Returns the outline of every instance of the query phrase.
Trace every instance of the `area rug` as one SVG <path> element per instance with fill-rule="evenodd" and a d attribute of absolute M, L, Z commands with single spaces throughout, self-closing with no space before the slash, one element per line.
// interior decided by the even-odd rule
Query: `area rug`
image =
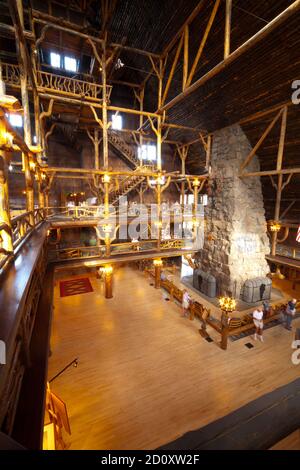
<path fill-rule="evenodd" d="M 64 297 L 73 295 L 77 295 L 92 292 L 93 290 L 92 286 L 89 279 L 87 278 L 79 278 L 81 279 L 76 279 L 65 281 L 60 281 L 60 297 Z"/>

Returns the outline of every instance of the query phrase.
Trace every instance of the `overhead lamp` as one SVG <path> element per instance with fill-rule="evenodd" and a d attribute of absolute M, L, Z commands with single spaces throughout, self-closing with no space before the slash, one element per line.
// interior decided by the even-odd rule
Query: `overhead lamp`
<path fill-rule="evenodd" d="M 221 297 L 219 300 L 219 305 L 222 311 L 226 312 L 227 313 L 233 312 L 236 308 L 236 300 L 230 297 Z"/>
<path fill-rule="evenodd" d="M 154 259 L 153 261 L 153 265 L 156 267 L 160 267 L 164 264 L 163 263 L 162 259 L 158 258 L 160 259 Z"/>

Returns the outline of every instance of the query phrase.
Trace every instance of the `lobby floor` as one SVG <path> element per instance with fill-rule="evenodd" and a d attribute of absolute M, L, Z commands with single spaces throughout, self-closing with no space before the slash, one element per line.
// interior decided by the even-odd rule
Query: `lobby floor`
<path fill-rule="evenodd" d="M 151 280 L 142 273 L 130 267 L 115 268 L 114 279 L 114 298 L 109 300 L 104 299 L 102 282 L 92 275 L 81 274 L 77 277 L 89 277 L 94 292 L 60 298 L 59 280 L 56 280 L 51 343 L 52 354 L 49 360 L 49 379 L 75 358 L 79 357 L 78 368 L 71 367 L 53 382 L 51 388 L 67 405 L 72 432 L 67 438 L 71 449 L 153 449 L 173 440 L 187 432 L 201 427 L 221 417 L 266 393 L 299 377 L 299 366 L 294 366 L 291 360 L 293 334 L 278 326 L 265 331 L 265 343 L 255 342 L 253 349 L 245 348 L 248 338 L 229 343 L 227 351 L 221 350 L 214 335 L 214 342 L 208 343 L 198 334 L 199 322 L 181 318 L 179 305 L 165 301 L 163 291 L 150 286 Z M 293 329 L 300 326 L 300 319 L 294 322 Z M 64 280 L 77 278 L 76 276 L 65 276 Z"/>

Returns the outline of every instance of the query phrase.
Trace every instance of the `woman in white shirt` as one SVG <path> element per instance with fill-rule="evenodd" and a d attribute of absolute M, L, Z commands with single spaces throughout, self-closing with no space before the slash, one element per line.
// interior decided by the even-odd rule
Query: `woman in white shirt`
<path fill-rule="evenodd" d="M 259 338 L 262 343 L 263 341 L 263 308 L 257 308 L 253 313 L 253 320 L 256 330 L 254 336 L 254 340 L 257 340 L 257 336 Z"/>

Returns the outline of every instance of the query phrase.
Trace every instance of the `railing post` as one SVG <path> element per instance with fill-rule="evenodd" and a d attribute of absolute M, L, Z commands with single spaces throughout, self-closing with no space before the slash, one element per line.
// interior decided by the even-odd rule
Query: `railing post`
<path fill-rule="evenodd" d="M 8 230 L 3 230 L 1 234 L 2 240 L 2 248 L 8 252 L 13 252 L 13 247 L 12 228 L 10 216 L 9 199 L 8 183 L 7 176 L 7 167 L 5 158 L 5 154 L 1 152 L 0 155 L 0 222 L 4 222 L 8 226 Z"/>

